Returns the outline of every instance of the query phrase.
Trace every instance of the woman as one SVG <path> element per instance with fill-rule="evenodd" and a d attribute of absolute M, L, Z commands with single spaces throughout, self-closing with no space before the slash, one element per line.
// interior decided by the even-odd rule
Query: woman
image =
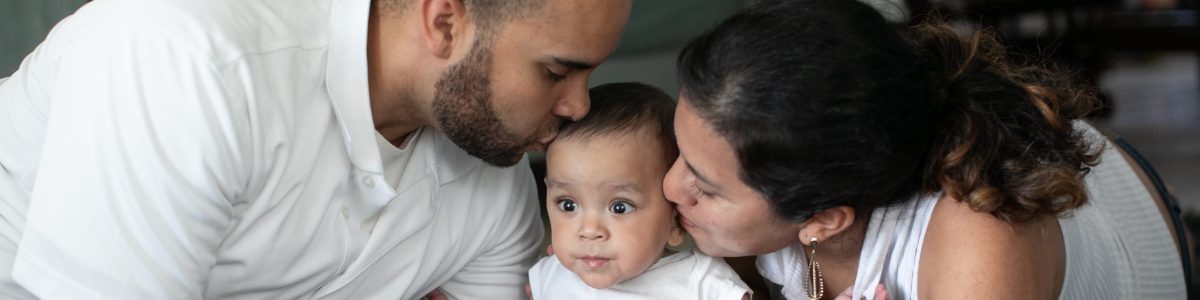
<path fill-rule="evenodd" d="M 855 0 L 766 1 L 739 13 L 692 42 L 679 57 L 681 94 L 675 122 L 681 154 L 664 182 L 668 198 L 677 204 L 681 222 L 704 253 L 727 257 L 758 256 L 756 269 L 788 299 L 833 298 L 835 292 L 850 288 L 854 299 L 873 298 L 876 284 L 884 284 L 891 299 L 1108 299 L 1183 298 L 1185 291 L 1176 245 L 1161 211 L 1118 151 L 1103 151 L 1109 144 L 1080 118 L 1095 108 L 1094 97 L 1062 76 L 1039 67 L 1010 64 L 1002 45 L 983 33 L 963 40 L 946 25 L 919 26 L 902 35 L 870 8 Z M 1138 182 L 1120 187 L 1109 182 Z"/>

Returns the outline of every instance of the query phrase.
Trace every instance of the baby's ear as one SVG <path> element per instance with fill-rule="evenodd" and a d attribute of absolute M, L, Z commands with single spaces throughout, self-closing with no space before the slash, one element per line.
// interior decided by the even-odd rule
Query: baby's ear
<path fill-rule="evenodd" d="M 685 237 L 686 232 L 680 225 L 675 217 L 677 212 L 673 214 L 673 220 L 676 220 L 672 224 L 667 242 L 668 246 L 673 247 L 678 247 L 683 244 Z"/>
<path fill-rule="evenodd" d="M 670 236 L 667 242 L 669 246 L 674 247 L 678 247 L 683 244 L 685 234 L 684 230 L 677 226 L 673 226 L 673 227 L 670 233 Z"/>

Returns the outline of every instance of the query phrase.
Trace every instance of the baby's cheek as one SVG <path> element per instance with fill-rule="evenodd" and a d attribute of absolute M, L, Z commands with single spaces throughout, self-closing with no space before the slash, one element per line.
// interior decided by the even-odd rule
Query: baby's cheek
<path fill-rule="evenodd" d="M 574 267 L 571 260 L 564 251 L 555 251 L 554 255 L 558 260 L 561 264 L 569 269 L 573 268 Z"/>
<path fill-rule="evenodd" d="M 653 248 L 631 249 L 627 253 L 624 260 L 620 265 L 622 276 L 622 280 L 626 280 L 635 277 L 648 270 L 662 255 L 664 248 L 661 246 Z"/>

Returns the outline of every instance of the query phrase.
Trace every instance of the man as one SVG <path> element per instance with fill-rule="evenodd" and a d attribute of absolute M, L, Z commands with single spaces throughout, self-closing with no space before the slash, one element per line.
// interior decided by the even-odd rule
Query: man
<path fill-rule="evenodd" d="M 90 3 L 60 23 L 9 79 L 0 79 L 0 278 L 0 297 L 151 299 L 208 298 L 364 298 L 413 299 L 436 290 L 452 299 L 523 299 L 522 286 L 543 234 L 532 176 L 523 158 L 526 151 L 545 149 L 563 119 L 579 119 L 587 113 L 586 78 L 612 51 L 628 17 L 630 1 L 540 0 L 194 0 L 166 1 L 110 0 Z"/>

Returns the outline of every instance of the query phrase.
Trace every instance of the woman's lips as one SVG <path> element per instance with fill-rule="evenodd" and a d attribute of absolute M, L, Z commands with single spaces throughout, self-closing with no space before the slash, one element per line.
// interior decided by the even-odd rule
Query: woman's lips
<path fill-rule="evenodd" d="M 678 215 L 679 223 L 686 228 L 690 228 L 699 229 L 694 223 L 690 222 L 690 220 L 681 213 Z"/>
<path fill-rule="evenodd" d="M 592 269 L 597 269 L 602 267 L 610 260 L 607 258 L 592 256 L 588 256 L 582 258 L 582 259 L 586 266 Z"/>

